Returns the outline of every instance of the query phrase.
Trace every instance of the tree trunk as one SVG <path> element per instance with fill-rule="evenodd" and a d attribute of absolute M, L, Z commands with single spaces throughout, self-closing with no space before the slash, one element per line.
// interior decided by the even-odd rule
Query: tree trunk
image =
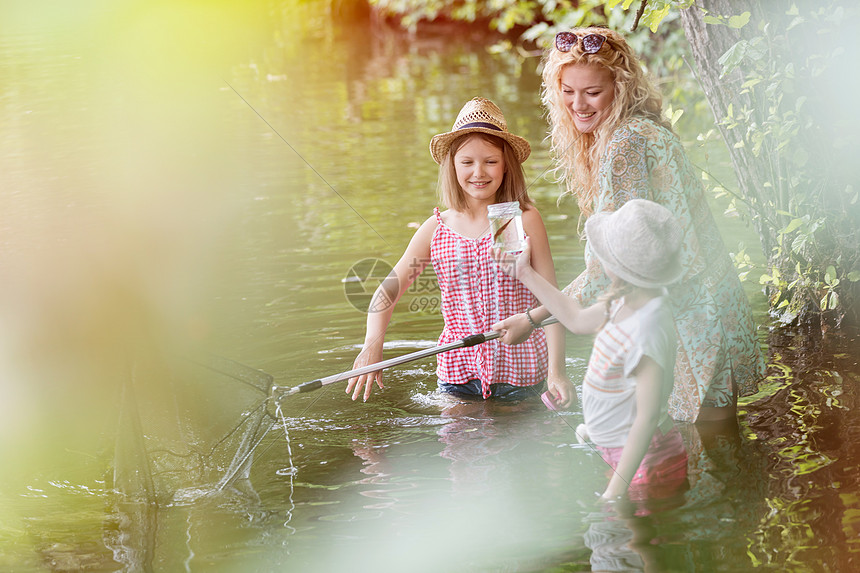
<path fill-rule="evenodd" d="M 768 263 L 768 272 L 784 281 L 770 290 L 772 310 L 788 305 L 781 318 L 822 325 L 860 324 L 860 280 L 848 281 L 848 274 L 860 270 L 858 219 L 860 215 L 860 205 L 853 191 L 860 180 L 860 161 L 856 160 L 860 122 L 854 99 L 860 88 L 857 62 L 860 50 L 851 2 L 835 0 L 824 6 L 813 0 L 795 0 L 803 19 L 787 13 L 788 4 L 750 0 L 696 0 L 696 4 L 681 12 L 681 20 L 696 64 L 698 79 L 714 113 L 717 126 L 728 148 L 743 199 L 753 207 L 749 213 Z M 748 71 L 743 64 L 724 77 L 720 58 L 741 39 L 766 51 L 753 65 L 764 82 L 747 90 L 743 87 Z M 726 25 L 704 23 L 706 15 L 728 18 L 746 12 L 751 14 L 748 24 L 737 30 Z M 791 220 L 805 217 L 810 225 L 804 237 L 784 230 Z M 832 290 L 840 296 L 836 309 L 821 304 Z M 839 287 L 828 284 L 826 268 L 837 268 Z M 731 109 L 740 124 L 731 128 L 724 123 Z M 766 43 L 776 37 L 788 44 L 787 48 Z M 758 154 L 752 151 L 755 137 L 764 142 Z"/>
<path fill-rule="evenodd" d="M 709 25 L 704 22 L 705 10 L 710 14 L 732 15 L 749 11 L 754 15 L 752 21 L 757 20 L 758 3 L 745 0 L 698 0 L 697 4 L 680 12 L 686 37 L 690 44 L 697 68 L 697 77 L 713 111 L 716 123 L 729 150 L 742 196 L 748 201 L 759 204 L 767 190 L 765 184 L 770 178 L 766 176 L 771 170 L 768 158 L 763 156 L 757 158 L 741 146 L 743 134 L 742 130 L 731 130 L 721 123 L 728 113 L 731 104 L 736 108 L 744 104 L 752 106 L 749 95 L 740 93 L 744 79 L 740 68 L 722 78 L 722 66 L 719 62 L 720 57 L 742 37 L 742 32 L 722 25 Z M 769 254 L 776 243 L 775 230 L 762 219 L 751 212 L 753 226 L 759 235 L 763 252 Z M 762 118 L 753 118 L 760 122 Z"/>

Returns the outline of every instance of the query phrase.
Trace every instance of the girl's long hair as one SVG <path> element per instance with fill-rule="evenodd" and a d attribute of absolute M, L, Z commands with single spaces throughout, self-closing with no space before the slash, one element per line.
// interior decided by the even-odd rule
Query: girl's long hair
<path fill-rule="evenodd" d="M 632 292 L 636 287 L 630 283 L 618 277 L 613 277 L 609 289 L 599 296 L 596 301 L 605 305 L 605 319 L 601 329 L 610 318 L 610 311 L 612 302 Z"/>
<path fill-rule="evenodd" d="M 467 203 L 462 189 L 458 181 L 453 159 L 458 149 L 473 138 L 478 138 L 502 150 L 505 167 L 505 173 L 502 183 L 497 191 L 496 198 L 496 203 L 519 201 L 521 209 L 525 211 L 533 205 L 533 201 L 528 196 L 523 168 L 512 147 L 504 139 L 480 132 L 471 132 L 453 141 L 448 152 L 441 162 L 437 186 L 437 192 L 439 200 L 444 206 L 455 211 L 464 212 L 467 208 Z"/>
<path fill-rule="evenodd" d="M 621 35 L 607 28 L 592 27 L 571 30 L 581 38 L 591 33 L 606 36 L 606 41 L 596 54 L 583 53 L 581 40 L 568 52 L 560 52 L 553 44 L 544 55 L 543 62 L 541 101 L 546 110 L 550 126 L 551 150 L 557 164 L 554 172 L 565 185 L 565 192 L 576 196 L 581 214 L 587 218 L 593 211 L 594 199 L 597 193 L 599 164 L 613 132 L 626 120 L 635 115 L 647 117 L 671 130 L 671 124 L 662 116 L 662 97 L 647 77 L 634 53 Z M 561 75 L 566 68 L 573 65 L 598 65 L 611 71 L 614 82 L 614 98 L 602 121 L 594 132 L 582 133 L 578 131 L 564 103 L 561 87 Z"/>

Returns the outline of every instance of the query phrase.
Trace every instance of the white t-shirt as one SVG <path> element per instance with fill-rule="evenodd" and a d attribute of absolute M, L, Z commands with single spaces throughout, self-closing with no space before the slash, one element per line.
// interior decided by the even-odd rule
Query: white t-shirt
<path fill-rule="evenodd" d="M 610 310 L 611 319 L 597 334 L 583 384 L 583 412 L 589 437 L 597 445 L 604 447 L 623 447 L 636 416 L 636 379 L 631 375 L 644 355 L 648 356 L 662 368 L 663 376 L 661 404 L 660 427 L 664 427 L 669 421 L 668 415 L 668 400 L 673 384 L 673 374 L 676 351 L 676 335 L 671 310 L 662 295 L 651 300 L 623 320 L 613 322 L 614 317 L 623 305 L 623 298 L 613 301 Z"/>

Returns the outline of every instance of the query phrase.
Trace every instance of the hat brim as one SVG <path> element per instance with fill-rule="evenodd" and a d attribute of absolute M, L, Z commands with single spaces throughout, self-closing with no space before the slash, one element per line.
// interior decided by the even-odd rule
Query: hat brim
<path fill-rule="evenodd" d="M 635 286 L 643 288 L 656 288 L 671 285 L 682 278 L 684 270 L 679 257 L 673 257 L 669 264 L 653 277 L 644 277 L 631 271 L 617 256 L 612 250 L 607 232 L 608 227 L 607 223 L 611 213 L 595 213 L 588 218 L 585 225 L 586 235 L 589 249 L 597 256 L 604 268 L 621 279 Z"/>
<path fill-rule="evenodd" d="M 511 146 L 519 162 L 522 163 L 526 161 L 530 155 L 531 151 L 530 145 L 526 139 L 506 131 L 495 130 L 490 128 L 476 127 L 470 127 L 436 135 L 431 139 L 430 146 L 430 152 L 432 157 L 437 164 L 441 164 L 445 156 L 448 153 L 453 142 L 458 138 L 471 133 L 482 133 L 500 138 L 508 142 Z"/>

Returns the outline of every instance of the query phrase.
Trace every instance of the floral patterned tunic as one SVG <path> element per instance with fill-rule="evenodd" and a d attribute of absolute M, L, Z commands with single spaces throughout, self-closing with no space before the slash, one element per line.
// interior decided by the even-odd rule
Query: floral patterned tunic
<path fill-rule="evenodd" d="M 613 134 L 599 168 L 600 191 L 595 200 L 594 212 L 614 211 L 630 199 L 641 198 L 654 201 L 671 210 L 685 230 L 681 256 L 686 271 L 682 280 L 670 287 L 669 292 L 677 332 L 678 350 L 675 366 L 675 385 L 669 404 L 669 413 L 676 420 L 694 422 L 702 406 L 720 407 L 732 404 L 732 383 L 737 387 L 738 395 L 745 396 L 756 392 L 764 371 L 764 361 L 756 336 L 750 306 L 708 206 L 703 187 L 678 138 L 669 130 L 646 118 L 634 117 L 622 124 Z M 586 243 L 585 254 L 586 268 L 564 291 L 585 306 L 591 304 L 608 288 L 610 281 Z"/>

